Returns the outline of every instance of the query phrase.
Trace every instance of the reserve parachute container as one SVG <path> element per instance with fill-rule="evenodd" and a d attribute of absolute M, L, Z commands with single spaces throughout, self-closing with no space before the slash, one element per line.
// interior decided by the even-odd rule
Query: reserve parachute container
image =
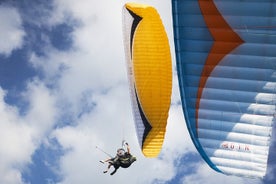
<path fill-rule="evenodd" d="M 128 74 L 132 103 L 134 117 L 137 135 L 140 146 L 143 153 L 146 157 L 157 157 L 162 147 L 163 142 L 166 130 L 167 120 L 171 101 L 172 83 L 172 67 L 170 49 L 166 32 L 160 17 L 156 9 L 148 5 L 133 3 L 127 3 L 123 8 L 123 27 L 124 41 L 127 65 Z"/>
<path fill-rule="evenodd" d="M 275 119 L 276 87 L 276 2 L 267 0 L 261 1 L 249 0 L 245 1 L 229 0 L 225 1 L 205 0 L 172 0 L 173 23 L 177 68 L 182 104 L 189 133 L 198 151 L 211 168 L 221 173 L 246 177 L 262 177 L 266 174 L 268 155 L 270 149 L 273 126 Z"/>

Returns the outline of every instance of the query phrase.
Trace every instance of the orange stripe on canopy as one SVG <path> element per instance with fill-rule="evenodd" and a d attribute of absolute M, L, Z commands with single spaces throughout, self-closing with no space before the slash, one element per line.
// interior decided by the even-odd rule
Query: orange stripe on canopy
<path fill-rule="evenodd" d="M 206 24 L 214 40 L 213 46 L 212 47 L 206 60 L 201 76 L 197 95 L 196 110 L 196 125 L 198 128 L 198 114 L 200 101 L 202 94 L 204 88 L 207 80 L 213 70 L 224 57 L 237 47 L 244 42 L 233 30 L 228 24 L 223 17 L 217 8 L 213 0 L 198 0 L 199 5 Z"/>

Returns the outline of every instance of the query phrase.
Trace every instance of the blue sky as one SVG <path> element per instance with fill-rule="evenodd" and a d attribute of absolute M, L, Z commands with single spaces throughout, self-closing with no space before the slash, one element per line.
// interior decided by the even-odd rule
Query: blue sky
<path fill-rule="evenodd" d="M 7 184 L 50 184 L 57 183 L 62 184 L 87 183 L 130 183 L 145 184 L 152 183 L 177 184 L 222 183 L 226 184 L 237 183 L 261 184 L 265 181 L 254 179 L 247 179 L 231 176 L 226 176 L 215 172 L 205 164 L 196 151 L 189 137 L 181 108 L 176 74 L 174 74 L 174 83 L 172 103 L 163 150 L 158 158 L 152 159 L 145 159 L 140 152 L 135 133 L 130 103 L 122 37 L 122 7 L 126 1 L 120 0 L 115 1 L 75 0 L 56 0 L 13 1 L 5 0 L 0 2 L 0 39 L 0 96 L 0 183 Z M 115 150 L 120 146 L 123 137 L 130 143 L 132 153 L 139 159 L 130 169 L 121 169 L 113 176 L 103 174 L 104 166 L 98 162 L 107 156 L 94 147 L 98 146 L 111 154 L 115 154 Z M 156 7 L 164 21 L 173 52 L 173 41 L 171 17 L 171 5 L 169 0 L 136 0 L 140 2 L 150 4 Z M 275 170 L 272 170 L 272 175 L 266 179 L 265 183 L 275 183 Z"/>

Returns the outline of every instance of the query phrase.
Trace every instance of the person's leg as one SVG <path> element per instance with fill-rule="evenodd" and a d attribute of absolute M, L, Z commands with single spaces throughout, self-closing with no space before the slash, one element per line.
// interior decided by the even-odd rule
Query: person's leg
<path fill-rule="evenodd" d="M 109 170 L 112 164 L 109 164 L 106 170 L 104 171 L 103 172 L 103 173 L 107 173 Z"/>
<path fill-rule="evenodd" d="M 110 175 L 111 175 L 115 174 L 118 168 L 115 168 L 113 172 L 110 173 Z"/>
<path fill-rule="evenodd" d="M 100 160 L 100 162 L 104 164 L 105 163 L 111 161 L 111 158 L 109 158 L 105 160 Z"/>

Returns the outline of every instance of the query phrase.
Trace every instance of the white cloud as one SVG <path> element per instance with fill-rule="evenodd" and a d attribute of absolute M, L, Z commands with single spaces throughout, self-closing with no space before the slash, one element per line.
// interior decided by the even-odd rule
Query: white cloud
<path fill-rule="evenodd" d="M 31 82 L 24 98 L 30 104 L 30 108 L 26 110 L 26 114 L 20 115 L 17 108 L 6 104 L 4 100 L 5 94 L 1 88 L 0 93 L 0 114 L 1 118 L 0 129 L 0 137 L 1 141 L 0 146 L 0 183 L 10 184 L 23 183 L 21 177 L 21 173 L 27 164 L 31 163 L 31 156 L 54 124 L 55 111 L 54 105 L 55 99 L 51 95 L 45 86 L 38 82 Z"/>
<path fill-rule="evenodd" d="M 197 163 L 197 170 L 195 173 L 188 175 L 183 178 L 183 184 L 200 184 L 204 183 L 209 184 L 218 183 L 231 184 L 236 183 L 243 184 L 247 183 L 254 184 L 260 184 L 262 183 L 261 180 L 257 179 L 248 179 L 239 177 L 231 176 L 227 176 L 223 174 L 216 172 L 210 168 L 207 164 Z"/>
<path fill-rule="evenodd" d="M 2 54 L 6 56 L 9 56 L 13 50 L 20 48 L 23 44 L 23 39 L 25 35 L 25 33 L 22 26 L 22 21 L 20 15 L 17 10 L 17 9 L 11 7 L 1 6 L 0 7 L 0 20 L 1 24 L 0 31 L 0 41 L 1 39 L 0 46 L 0 54 Z"/>
<path fill-rule="evenodd" d="M 20 167 L 25 163 L 30 161 L 29 153 L 29 149 L 32 149 L 33 146 L 30 143 L 30 134 L 31 130 L 26 126 L 20 122 L 18 115 L 17 109 L 11 106 L 6 105 L 4 101 L 5 92 L 0 88 L 0 117 L 1 115 L 0 132 L 1 130 L 0 137 L 1 141 L 0 148 L 0 175 L 1 173 L 0 179 L 0 183 L 5 183 L 10 184 L 17 183 L 21 183 L 21 178 Z M 24 147 L 21 145 L 24 144 Z"/>
<path fill-rule="evenodd" d="M 30 103 L 29 108 L 27 113 L 24 118 L 24 119 L 28 125 L 29 124 L 31 127 L 35 128 L 35 133 L 34 131 L 35 136 L 39 137 L 43 137 L 45 133 L 48 133 L 53 127 L 56 123 L 56 118 L 58 113 L 58 109 L 56 107 L 56 98 L 52 92 L 42 83 L 38 80 L 34 80 L 29 83 L 27 91 L 24 94 L 24 98 Z"/>

